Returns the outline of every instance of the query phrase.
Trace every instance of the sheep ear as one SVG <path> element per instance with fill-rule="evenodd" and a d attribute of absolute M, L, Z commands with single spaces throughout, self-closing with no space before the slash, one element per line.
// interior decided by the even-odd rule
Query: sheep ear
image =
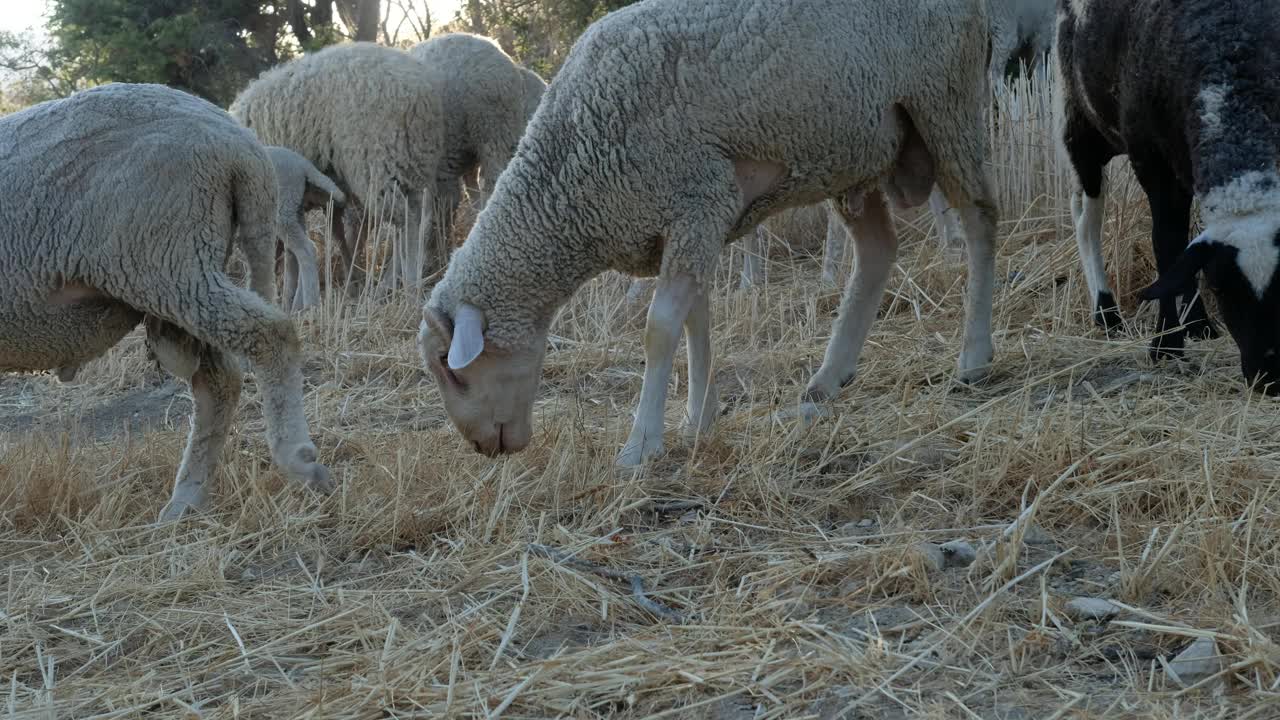
<path fill-rule="evenodd" d="M 460 303 L 456 312 L 452 340 L 448 357 L 449 369 L 460 370 L 470 365 L 484 350 L 483 328 L 485 319 L 482 311 L 466 303 Z"/>
<path fill-rule="evenodd" d="M 1155 283 L 1141 292 L 1138 297 L 1145 302 L 1182 294 L 1195 285 L 1196 276 L 1209 262 L 1219 245 L 1206 233 L 1195 239 L 1178 259 L 1175 265 L 1162 274 Z"/>

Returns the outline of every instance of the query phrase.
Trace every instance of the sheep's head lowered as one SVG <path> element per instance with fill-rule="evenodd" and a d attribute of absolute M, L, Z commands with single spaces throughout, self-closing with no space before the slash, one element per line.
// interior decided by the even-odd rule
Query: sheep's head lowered
<path fill-rule="evenodd" d="M 1197 273 L 1203 272 L 1217 299 L 1225 324 L 1240 350 L 1242 371 L 1246 381 L 1267 394 L 1280 396 L 1280 279 L 1276 276 L 1280 265 L 1280 185 L 1272 178 L 1250 178 L 1251 191 L 1266 190 L 1270 198 L 1247 198 L 1242 204 L 1238 187 L 1234 197 L 1227 193 L 1211 192 L 1204 202 L 1206 229 L 1187 249 L 1175 265 L 1164 272 L 1156 283 L 1142 292 L 1141 299 L 1152 300 L 1183 294 L 1195 287 Z M 1240 205 L 1247 205 L 1246 212 L 1238 212 Z"/>
<path fill-rule="evenodd" d="M 519 452 L 528 445 L 532 434 L 532 405 L 538 388 L 545 351 L 545 342 L 532 343 L 528 348 L 505 350 L 485 347 L 484 335 L 485 319 L 482 311 L 466 303 L 460 303 L 452 319 L 439 309 L 425 308 L 418 343 L 425 364 L 437 380 L 448 414 L 458 429 L 480 453 L 492 456 Z"/>

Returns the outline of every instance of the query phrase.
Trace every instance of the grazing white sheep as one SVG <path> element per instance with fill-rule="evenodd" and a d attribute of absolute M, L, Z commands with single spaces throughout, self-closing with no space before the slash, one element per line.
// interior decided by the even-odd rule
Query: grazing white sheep
<path fill-rule="evenodd" d="M 314 244 L 306 232 L 305 215 L 309 210 L 325 208 L 332 200 L 337 215 L 345 204 L 345 196 L 332 181 L 297 152 L 278 146 L 267 146 L 267 151 L 276 171 L 279 202 L 278 206 L 277 227 L 284 253 L 284 286 L 282 304 L 286 312 L 301 310 L 317 304 L 320 296 L 318 262 Z"/>
<path fill-rule="evenodd" d="M 535 74 L 520 67 L 491 39 L 467 33 L 451 33 L 432 38 L 412 48 L 410 54 L 444 80 L 442 103 L 444 115 L 445 148 L 441 164 L 436 173 L 436 195 L 442 216 L 433 228 L 433 248 L 442 266 L 447 259 L 449 249 L 447 245 L 453 217 L 462 194 L 462 178 L 474 176 L 489 191 L 508 163 L 545 89 L 545 83 Z"/>
<path fill-rule="evenodd" d="M 242 385 L 237 356 L 248 357 L 257 372 L 271 457 L 293 478 L 318 491 L 331 489 L 328 471 L 317 460 L 303 411 L 298 337 L 288 317 L 273 305 L 276 202 L 275 174 L 262 146 L 224 112 L 203 100 L 161 86 L 110 84 L 0 118 L 1 196 L 20 199 L 0 211 L 0 371 L 33 371 L 58 368 L 65 375 L 107 351 L 140 323 L 145 323 L 149 350 L 164 369 L 190 382 L 194 403 L 190 434 L 172 496 L 160 516 L 164 521 L 207 506 L 208 487 L 230 427 Z M 236 231 L 251 270 L 252 291 L 237 286 L 224 272 Z"/>
<path fill-rule="evenodd" d="M 970 271 L 960 376 L 967 381 L 982 377 L 992 360 L 991 317 L 995 207 L 985 170 L 987 82 L 986 0 L 815 0 L 798 4 L 764 0 L 648 0 L 609 15 L 586 30 L 553 82 L 492 198 L 426 303 L 419 341 L 425 363 L 437 380 L 452 421 L 480 452 L 519 452 L 531 440 L 532 410 L 552 316 L 584 282 L 609 269 L 660 278 L 647 322 L 645 376 L 635 423 L 618 462 L 634 466 L 662 452 L 665 396 L 682 325 L 689 339 L 687 427 L 694 434 L 707 430 L 719 412 L 712 376 L 708 282 L 724 243 L 747 234 L 772 213 L 833 198 L 856 240 L 858 267 L 850 281 L 825 359 L 803 396 L 808 403 L 826 401 L 851 380 L 897 253 L 897 240 L 887 204 L 924 204 L 936 182 L 965 220 Z"/>
<path fill-rule="evenodd" d="M 1230 332 L 1240 349 L 1243 376 L 1272 393 L 1280 393 L 1280 294 L 1276 273 L 1280 260 L 1280 57 L 1275 48 L 1280 32 L 1280 6 L 1270 0 L 1148 0 L 1142 3 L 1110 3 L 1097 0 L 1079 0 L 1062 4 L 1057 46 L 1063 106 L 1058 109 L 1062 142 L 1074 170 L 1076 185 L 1072 206 L 1080 252 L 1097 322 L 1110 329 L 1121 325 L 1116 298 L 1107 281 L 1101 246 L 1105 198 L 1104 167 L 1116 156 L 1126 154 L 1152 209 L 1152 238 L 1160 279 L 1141 296 L 1159 302 L 1158 335 L 1151 350 L 1154 357 L 1181 355 L 1187 333 L 1209 338 L 1216 334 L 1198 294 L 1197 276 L 1204 270 Z M 1205 231 L 1188 247 L 1192 204 L 1198 196 Z"/>
<path fill-rule="evenodd" d="M 1024 60 L 1032 73 L 1038 73 L 1053 45 L 1056 17 L 1056 0 L 990 0 L 990 32 L 992 40 L 992 54 L 988 69 L 991 86 L 997 93 L 1002 92 L 1008 66 L 1016 59 Z M 847 232 L 833 207 L 828 218 L 828 229 L 822 264 L 822 282 L 827 285 L 837 285 L 847 252 Z M 936 191 L 930 195 L 929 204 L 942 247 L 959 248 L 964 242 L 956 213 L 950 209 L 941 193 Z M 767 254 L 767 238 L 761 228 L 744 241 L 744 266 L 741 273 L 741 288 L 751 287 L 762 282 L 761 270 L 762 260 Z M 637 302 L 652 292 L 653 280 L 636 280 L 628 293 L 628 303 Z"/>
<path fill-rule="evenodd" d="M 990 8 L 991 18 L 992 53 L 989 68 L 989 77 L 993 88 L 1002 88 L 1007 68 L 1015 59 L 1024 61 L 1030 71 L 1034 73 L 1044 66 L 1044 61 L 1053 46 L 1055 36 L 1057 0 L 991 0 Z"/>
<path fill-rule="evenodd" d="M 370 43 L 354 43 L 332 46 L 268 70 L 246 87 L 232 105 L 230 113 L 266 143 L 293 149 L 334 180 L 351 202 L 354 218 L 375 207 L 388 219 L 404 226 L 392 260 L 396 275 L 407 289 L 420 289 L 424 264 L 421 223 L 425 214 L 430 223 L 436 172 L 444 155 L 443 79 L 404 52 Z M 358 287 L 361 276 L 354 262 L 361 253 L 360 231 L 350 236 L 336 213 L 332 231 L 343 258 L 344 272 L 352 282 L 349 292 Z"/>

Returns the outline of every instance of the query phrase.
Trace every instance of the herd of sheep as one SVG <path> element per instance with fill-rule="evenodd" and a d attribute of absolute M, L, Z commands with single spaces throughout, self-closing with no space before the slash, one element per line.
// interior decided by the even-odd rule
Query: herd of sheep
<path fill-rule="evenodd" d="M 808 414 L 851 382 L 899 249 L 891 209 L 930 204 L 942 230 L 964 239 L 969 270 L 958 378 L 978 382 L 990 368 L 997 212 L 986 168 L 990 95 L 1013 57 L 1034 61 L 1056 46 L 1060 146 L 1074 170 L 1073 212 L 1085 275 L 1099 322 L 1113 328 L 1120 319 L 1101 259 L 1105 164 L 1126 154 L 1151 203 L 1159 279 L 1141 295 L 1160 304 L 1156 356 L 1179 354 L 1186 335 L 1215 333 L 1197 290 L 1203 273 L 1240 352 L 1245 380 L 1262 389 L 1280 388 L 1280 293 L 1273 282 L 1280 256 L 1280 7 L 1272 0 L 802 0 L 644 0 L 596 21 L 579 40 L 549 87 L 483 37 L 443 35 L 407 52 L 365 43 L 334 46 L 272 69 L 248 86 L 228 111 L 159 85 L 106 85 L 0 119 L 1 196 L 23 199 L 0 210 L 0 371 L 54 371 L 64 381 L 143 323 L 149 352 L 162 367 L 190 382 L 195 405 L 190 434 L 164 520 L 207 506 L 208 489 L 239 398 L 241 357 L 258 373 L 271 458 L 294 480 L 322 492 L 333 485 L 312 444 L 303 408 L 298 336 L 287 314 L 319 300 L 318 258 L 301 220 L 306 209 L 334 205 L 333 230 L 349 288 L 366 281 L 362 243 L 377 219 L 404 227 L 378 282 L 420 294 L 428 277 L 448 264 L 425 302 L 418 346 L 453 422 L 478 451 L 491 455 L 521 451 L 532 439 L 532 414 L 553 317 L 582 285 L 610 269 L 656 280 L 645 333 L 646 366 L 639 404 L 619 465 L 640 465 L 663 452 L 664 408 L 678 339 L 688 339 L 687 434 L 706 433 L 719 413 L 711 359 L 709 284 L 721 250 L 782 210 L 826 201 L 830 210 L 829 257 L 851 236 L 857 257 L 823 361 L 800 398 Z M 484 208 L 464 244 L 449 256 L 448 226 L 466 183 L 480 177 L 486 190 Z M 250 268 L 247 290 L 225 273 L 234 246 Z M 1204 232 L 1188 245 L 1194 199 L 1199 199 Z M 275 304 L 277 253 L 284 254 L 283 309 Z"/>

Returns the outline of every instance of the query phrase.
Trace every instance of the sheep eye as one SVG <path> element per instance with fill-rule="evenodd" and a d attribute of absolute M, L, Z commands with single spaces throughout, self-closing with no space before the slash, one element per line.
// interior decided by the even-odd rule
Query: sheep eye
<path fill-rule="evenodd" d="M 449 367 L 447 354 L 440 356 L 440 361 L 443 374 L 447 382 L 461 392 L 467 390 L 467 384 Z"/>

